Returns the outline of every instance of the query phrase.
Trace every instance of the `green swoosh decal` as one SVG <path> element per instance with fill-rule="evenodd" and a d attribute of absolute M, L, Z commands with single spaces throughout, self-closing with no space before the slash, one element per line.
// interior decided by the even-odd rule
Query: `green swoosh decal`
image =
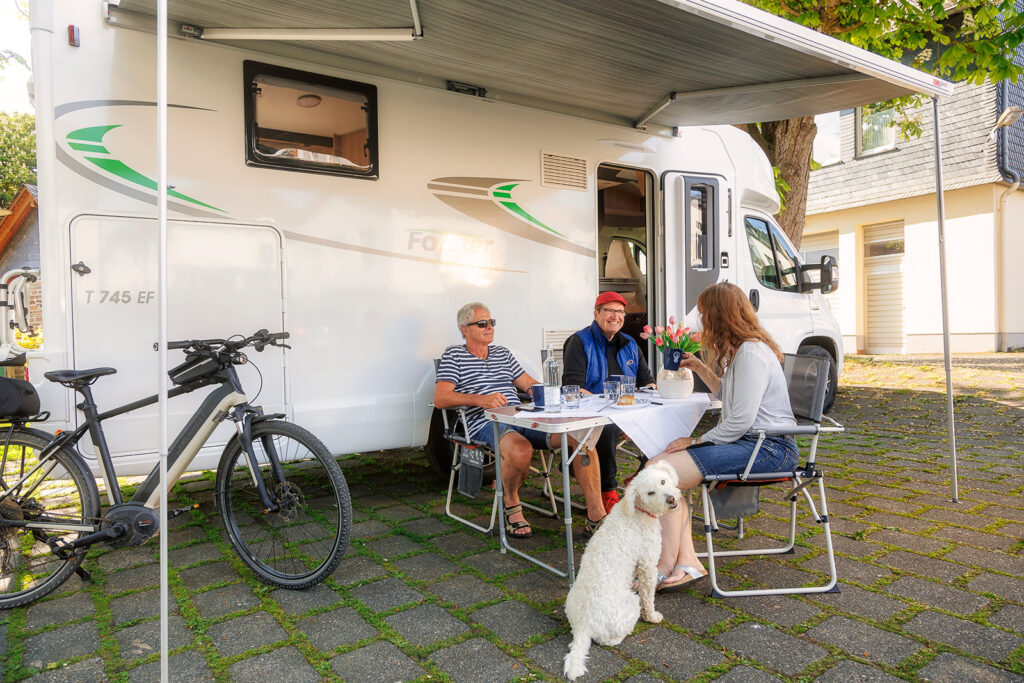
<path fill-rule="evenodd" d="M 121 126 L 121 124 L 113 124 L 115 125 L 98 126 L 83 128 L 68 133 L 67 138 L 70 140 L 76 140 L 99 143 L 107 132 L 113 129 Z"/>
<path fill-rule="evenodd" d="M 90 157 L 84 158 L 104 170 L 123 179 L 151 190 L 157 190 L 157 182 L 151 179 L 128 166 L 119 160 L 106 158 Z M 223 210 L 173 190 L 168 190 L 167 195 L 224 213 Z"/>
<path fill-rule="evenodd" d="M 497 199 L 498 203 L 514 213 L 521 218 L 541 228 L 561 237 L 566 238 L 566 236 L 543 223 L 531 215 L 513 201 L 502 201 L 503 198 L 511 199 L 511 190 L 516 187 L 519 183 L 503 185 L 494 189 L 502 191 L 492 191 L 493 196 Z"/>

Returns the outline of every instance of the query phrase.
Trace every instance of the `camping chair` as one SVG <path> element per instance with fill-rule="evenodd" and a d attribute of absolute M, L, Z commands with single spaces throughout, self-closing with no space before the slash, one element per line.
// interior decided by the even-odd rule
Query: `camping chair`
<path fill-rule="evenodd" d="M 469 437 L 465 407 L 454 407 L 440 410 L 444 427 L 443 436 L 453 445 L 453 454 L 446 500 L 445 513 L 451 518 L 484 533 L 490 533 L 494 528 L 500 502 L 494 492 L 488 526 L 484 527 L 453 512 L 451 506 L 455 491 L 474 499 L 479 491 L 483 470 L 494 469 L 495 453 L 489 444 Z M 542 475 L 544 479 L 543 492 L 551 508 L 537 506 L 521 499 L 522 506 L 550 517 L 558 517 L 557 501 L 562 500 L 555 496 L 551 483 L 551 470 L 554 459 L 553 454 L 547 451 L 536 451 L 540 466 L 531 466 L 531 472 Z M 441 359 L 434 359 L 435 374 Z"/>
<path fill-rule="evenodd" d="M 818 357 L 784 354 L 784 370 L 792 409 L 798 425 L 757 430 L 758 442 L 742 473 L 709 475 L 701 482 L 701 495 L 705 521 L 706 551 L 697 555 L 707 558 L 713 597 L 723 597 L 830 592 L 838 592 L 836 567 L 826 500 L 823 473 L 816 467 L 816 451 L 820 435 L 845 431 L 841 424 L 822 414 L 828 377 L 828 360 Z M 830 575 L 829 581 L 821 586 L 738 590 L 723 591 L 717 584 L 716 560 L 725 557 L 791 553 L 795 544 L 797 509 L 802 498 L 806 500 L 812 517 L 823 528 Z M 781 484 L 790 487 L 785 495 L 790 501 L 790 537 L 787 544 L 782 547 L 735 550 L 715 549 L 713 534 L 719 529 L 718 516 L 744 518 L 757 512 L 757 496 L 762 486 Z M 761 444 L 767 436 L 810 435 L 811 441 L 805 464 L 793 471 L 761 473 L 750 473 Z M 819 511 L 809 489 L 814 483 L 817 487 Z M 822 426 L 823 419 L 829 424 Z"/>

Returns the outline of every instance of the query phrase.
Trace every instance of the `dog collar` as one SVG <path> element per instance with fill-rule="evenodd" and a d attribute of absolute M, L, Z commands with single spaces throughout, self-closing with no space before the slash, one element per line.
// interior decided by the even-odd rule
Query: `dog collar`
<path fill-rule="evenodd" d="M 648 511 L 644 510 L 638 506 L 634 505 L 636 506 L 634 506 L 636 510 L 644 513 L 652 518 L 657 518 L 657 516 L 648 512 Z"/>

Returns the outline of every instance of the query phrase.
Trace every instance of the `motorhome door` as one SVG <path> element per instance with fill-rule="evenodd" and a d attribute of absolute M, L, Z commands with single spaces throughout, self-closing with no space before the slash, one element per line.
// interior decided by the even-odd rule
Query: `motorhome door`
<path fill-rule="evenodd" d="M 157 222 L 151 219 L 111 216 L 81 215 L 70 222 L 73 362 L 77 370 L 110 365 L 118 374 L 98 379 L 93 391 L 101 412 L 158 392 L 158 356 L 153 347 L 158 337 L 157 265 Z M 222 338 L 266 328 L 274 332 L 283 329 L 281 242 L 279 232 L 266 226 L 222 224 L 175 220 L 168 223 L 168 339 Z M 159 439 L 159 408 L 155 405 L 103 422 L 108 442 L 114 456 L 156 453 Z M 259 401 L 267 412 L 285 412 L 285 382 L 282 351 L 270 348 L 262 353 L 249 353 L 252 364 L 237 367 L 251 401 L 259 390 Z M 169 432 L 172 439 L 208 392 L 207 388 L 169 401 Z M 208 445 L 225 442 L 232 432 L 230 422 L 220 426 Z M 185 359 L 181 351 L 171 351 L 168 360 L 171 369 Z M 88 457 L 95 457 L 89 438 L 79 442 Z"/>
<path fill-rule="evenodd" d="M 665 263 L 666 313 L 684 319 L 687 325 L 697 325 L 696 301 L 701 292 L 719 280 L 723 248 L 719 227 L 725 224 L 720 193 L 720 181 L 715 178 L 668 172 L 664 177 Z"/>

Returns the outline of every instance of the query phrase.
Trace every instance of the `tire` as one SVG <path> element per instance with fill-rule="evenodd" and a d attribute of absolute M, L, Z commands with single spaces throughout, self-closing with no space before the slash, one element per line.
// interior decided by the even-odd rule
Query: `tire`
<path fill-rule="evenodd" d="M 46 465 L 15 489 L 18 481 L 36 466 L 38 454 L 52 438 L 48 433 L 22 428 L 15 430 L 8 442 L 6 430 L 0 433 L 0 477 L 3 483 L 0 504 L 0 518 L 16 520 L 52 520 L 92 526 L 88 531 L 55 531 L 0 525 L 0 609 L 14 608 L 41 598 L 57 588 L 79 568 L 88 550 L 80 548 L 68 557 L 60 557 L 52 553 L 47 541 L 70 542 L 93 531 L 98 525 L 100 498 L 95 480 L 79 454 L 65 448 L 50 456 L 55 465 L 50 469 Z"/>
<path fill-rule="evenodd" d="M 831 353 L 819 346 L 807 346 L 799 348 L 798 355 L 824 358 L 828 360 L 828 380 L 824 405 L 824 412 L 829 412 L 833 406 L 837 393 L 838 376 L 836 363 Z"/>
<path fill-rule="evenodd" d="M 265 514 L 248 468 L 248 461 L 237 435 L 228 443 L 221 458 L 216 479 L 216 499 L 230 541 L 243 561 L 264 582 L 288 589 L 304 589 L 323 581 L 339 564 L 348 548 L 352 514 L 349 492 L 340 467 L 325 446 L 307 430 L 288 422 L 267 420 L 252 424 L 252 439 L 260 474 L 271 496 L 281 500 L 281 510 Z M 281 485 L 276 484 L 269 463 L 266 445 L 273 442 L 286 478 Z"/>

